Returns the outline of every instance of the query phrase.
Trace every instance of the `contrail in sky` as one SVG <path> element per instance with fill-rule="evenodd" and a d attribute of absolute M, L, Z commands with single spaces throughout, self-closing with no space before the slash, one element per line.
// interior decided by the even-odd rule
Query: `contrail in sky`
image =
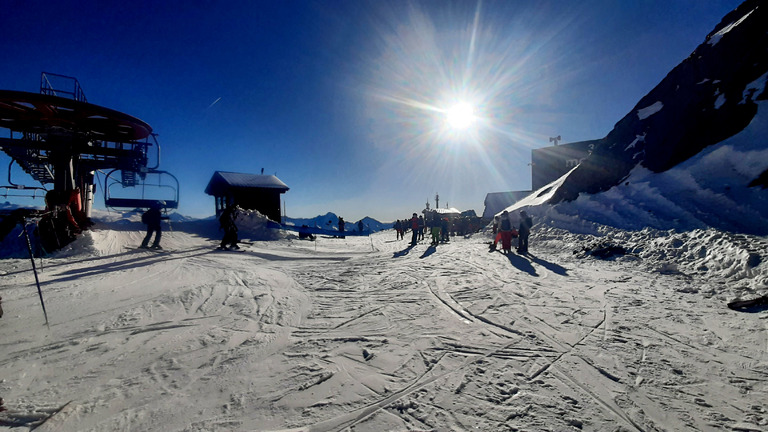
<path fill-rule="evenodd" d="M 213 102 L 209 105 L 208 109 L 210 109 L 212 107 L 222 99 L 220 96 L 219 98 L 218 98 Z"/>

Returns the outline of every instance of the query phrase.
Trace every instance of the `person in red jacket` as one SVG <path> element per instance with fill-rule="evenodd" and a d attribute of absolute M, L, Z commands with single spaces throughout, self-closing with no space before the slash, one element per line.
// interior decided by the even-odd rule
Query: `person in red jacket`
<path fill-rule="evenodd" d="M 502 252 L 506 254 L 510 253 L 512 248 L 511 244 L 513 236 L 517 235 L 509 218 L 509 213 L 505 210 L 501 216 L 499 231 L 500 231 L 502 246 Z"/>
<path fill-rule="evenodd" d="M 418 241 L 419 225 L 419 221 L 417 213 L 413 213 L 412 217 L 410 220 L 411 227 L 412 231 L 412 236 L 411 245 L 416 245 Z"/>

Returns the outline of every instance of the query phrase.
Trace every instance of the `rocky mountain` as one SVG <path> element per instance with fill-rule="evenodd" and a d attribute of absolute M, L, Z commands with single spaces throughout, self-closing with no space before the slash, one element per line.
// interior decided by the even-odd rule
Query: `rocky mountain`
<path fill-rule="evenodd" d="M 689 57 L 676 67 L 623 118 L 606 137 L 600 140 L 590 156 L 571 172 L 551 198 L 550 203 L 575 200 L 581 192 L 591 194 L 605 191 L 623 182 L 634 168 L 640 165 L 653 172 L 664 172 L 697 154 L 708 147 L 721 142 L 739 133 L 746 128 L 757 114 L 759 101 L 768 99 L 765 84 L 768 73 L 768 4 L 761 0 L 747 0 L 723 19 Z M 766 188 L 768 184 L 768 161 L 764 161 L 762 174 L 748 181 L 749 186 Z M 768 140 L 749 145 L 768 148 Z"/>

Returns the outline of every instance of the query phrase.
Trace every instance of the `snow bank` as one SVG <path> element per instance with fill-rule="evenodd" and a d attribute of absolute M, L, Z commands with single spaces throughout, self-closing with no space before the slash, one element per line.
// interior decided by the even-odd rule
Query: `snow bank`
<path fill-rule="evenodd" d="M 736 290 L 737 295 L 746 295 L 768 289 L 768 257 L 763 256 L 768 248 L 768 237 L 763 237 L 729 233 L 709 228 L 680 232 L 672 230 L 664 231 L 647 228 L 639 231 L 627 231 L 603 226 L 594 234 L 576 233 L 538 223 L 533 230 L 531 243 L 573 250 L 574 254 L 583 249 L 585 245 L 603 241 L 623 247 L 628 252 L 628 259 L 636 259 L 639 265 L 651 272 L 674 273 L 689 277 L 695 275 L 719 281 L 731 290 Z"/>

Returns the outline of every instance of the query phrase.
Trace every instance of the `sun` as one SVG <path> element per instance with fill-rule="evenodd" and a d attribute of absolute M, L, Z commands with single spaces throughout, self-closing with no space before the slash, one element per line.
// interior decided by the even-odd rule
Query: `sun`
<path fill-rule="evenodd" d="M 447 125 L 452 129 L 457 130 L 464 130 L 470 127 L 475 122 L 476 118 L 474 113 L 474 109 L 469 103 L 461 102 L 454 105 L 445 111 Z"/>

